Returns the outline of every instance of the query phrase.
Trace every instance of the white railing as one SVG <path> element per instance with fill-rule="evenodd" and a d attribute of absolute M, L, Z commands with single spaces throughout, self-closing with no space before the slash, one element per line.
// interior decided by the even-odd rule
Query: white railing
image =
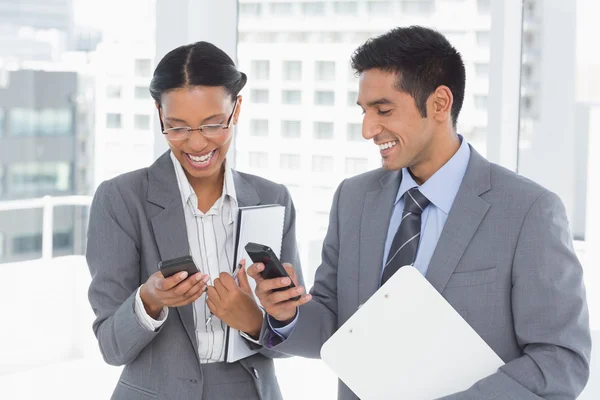
<path fill-rule="evenodd" d="M 0 202 L 0 212 L 5 211 L 12 211 L 42 208 L 43 212 L 42 233 L 42 259 L 51 259 L 53 255 L 53 224 L 54 208 L 58 206 L 91 206 L 92 196 L 75 195 L 73 196 L 63 196 L 59 197 L 47 196 L 40 198 L 6 201 Z"/>

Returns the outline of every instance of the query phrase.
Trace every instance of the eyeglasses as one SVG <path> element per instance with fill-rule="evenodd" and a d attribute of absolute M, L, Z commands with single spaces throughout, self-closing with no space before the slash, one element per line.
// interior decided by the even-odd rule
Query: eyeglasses
<path fill-rule="evenodd" d="M 232 112 L 228 119 L 227 124 L 210 124 L 200 125 L 196 130 L 188 126 L 182 127 L 165 128 L 159 112 L 159 118 L 161 125 L 162 133 L 170 140 L 182 140 L 187 139 L 192 132 L 198 130 L 204 137 L 211 138 L 219 137 L 225 134 L 232 124 L 233 116 L 235 113 L 237 105 L 237 98 L 236 100 Z"/>

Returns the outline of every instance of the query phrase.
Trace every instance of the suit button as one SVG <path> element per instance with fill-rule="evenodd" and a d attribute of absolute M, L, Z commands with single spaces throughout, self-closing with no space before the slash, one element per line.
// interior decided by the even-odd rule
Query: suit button
<path fill-rule="evenodd" d="M 198 380 L 194 379 L 190 379 L 192 380 L 188 380 L 192 383 L 197 384 L 198 382 Z"/>
<path fill-rule="evenodd" d="M 258 371 L 254 368 L 252 368 L 254 376 L 257 379 L 259 379 L 259 375 Z"/>

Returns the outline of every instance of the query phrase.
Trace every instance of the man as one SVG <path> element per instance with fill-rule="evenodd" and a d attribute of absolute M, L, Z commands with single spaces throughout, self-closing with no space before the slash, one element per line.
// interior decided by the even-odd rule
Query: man
<path fill-rule="evenodd" d="M 322 254 L 322 263 L 317 271 L 313 291 L 296 302 L 286 301 L 297 294 L 297 289 L 279 293 L 271 290 L 288 284 L 277 280 L 262 280 L 258 273 L 263 267 L 259 264 L 252 266 L 248 273 L 258 281 L 256 292 L 270 317 L 263 327 L 262 340 L 274 349 L 285 353 L 317 358 L 324 342 L 402 265 L 413 264 L 507 364 L 464 392 L 448 395 L 447 399 L 575 399 L 588 381 L 591 343 L 582 269 L 574 252 L 564 207 L 558 196 L 533 182 L 488 161 L 476 152 L 455 130 L 464 97 L 465 69 L 460 55 L 440 33 L 421 27 L 395 29 L 362 45 L 352 57 L 353 68 L 360 74 L 358 103 L 364 112 L 363 136 L 377 145 L 381 152 L 383 168 L 342 181 L 335 195 Z M 340 383 L 339 398 L 345 400 L 357 398 L 348 388 Z"/>

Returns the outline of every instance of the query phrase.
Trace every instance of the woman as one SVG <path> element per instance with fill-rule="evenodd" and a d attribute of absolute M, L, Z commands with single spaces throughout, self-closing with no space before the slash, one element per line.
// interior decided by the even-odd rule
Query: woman
<path fill-rule="evenodd" d="M 96 193 L 91 209 L 88 237 L 87 261 L 92 275 L 89 298 L 96 316 L 93 327 L 106 363 L 125 366 L 112 399 L 281 399 L 270 351 L 261 348 L 259 353 L 234 363 L 224 363 L 226 325 L 244 333 L 249 346 L 260 347 L 257 342 L 263 322 L 263 313 L 255 302 L 243 266 L 238 274 L 239 286 L 231 275 L 233 254 L 235 221 L 238 207 L 277 203 L 286 207 L 286 213 L 281 258 L 295 265 L 299 263 L 295 235 L 295 213 L 291 198 L 285 187 L 261 178 L 232 170 L 226 157 L 242 107 L 242 97 L 238 95 L 246 82 L 246 76 L 237 70 L 233 62 L 223 51 L 205 41 L 173 49 L 157 65 L 150 87 L 151 95 L 155 101 L 162 129 L 170 149 L 148 168 L 125 174 L 101 184 Z M 165 279 L 158 270 L 158 262 L 191 254 L 200 272 L 189 276 L 184 272 Z"/>

